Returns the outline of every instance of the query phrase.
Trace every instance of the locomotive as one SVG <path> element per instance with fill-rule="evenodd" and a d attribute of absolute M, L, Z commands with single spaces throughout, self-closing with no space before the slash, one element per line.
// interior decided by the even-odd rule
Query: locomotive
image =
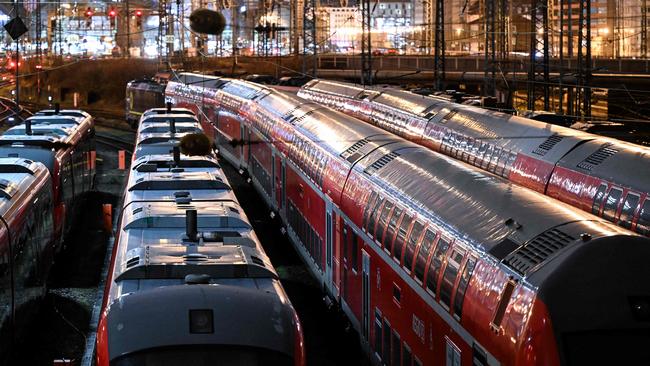
<path fill-rule="evenodd" d="M 291 94 L 242 81 L 184 73 L 167 83 L 166 98 L 176 106 L 196 109 L 207 132 L 213 136 L 223 158 L 248 172 L 253 183 L 271 209 L 281 218 L 298 253 L 332 299 L 350 319 L 374 365 L 565 365 L 581 363 L 644 364 L 650 359 L 650 350 L 642 345 L 650 341 L 650 282 L 637 280 L 650 276 L 650 268 L 645 264 L 650 253 L 650 239 L 484 171 L 401 138 L 376 127 Z"/>
<path fill-rule="evenodd" d="M 646 236 L 650 236 L 650 180 L 646 178 L 650 166 L 650 149 L 635 144 L 507 114 L 454 103 L 443 99 L 418 95 L 410 92 L 387 88 L 368 88 L 335 81 L 312 80 L 297 93 L 301 97 L 321 103 L 351 115 L 431 149 L 505 178 L 517 184 L 537 191 Z"/>
<path fill-rule="evenodd" d="M 242 365 L 304 365 L 304 347 L 299 320 L 272 266 L 214 156 L 188 156 L 180 153 L 177 145 L 179 137 L 175 132 L 145 133 L 138 131 L 136 149 L 123 200 L 103 303 L 96 344 L 98 365 L 151 365 L 155 364 L 182 365 Z M 139 123 L 140 130 L 151 128 L 145 123 Z"/>

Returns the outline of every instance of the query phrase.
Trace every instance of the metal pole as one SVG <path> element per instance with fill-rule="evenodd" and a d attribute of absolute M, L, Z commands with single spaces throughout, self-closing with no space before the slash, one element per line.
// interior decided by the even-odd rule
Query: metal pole
<path fill-rule="evenodd" d="M 127 48 L 126 52 L 127 58 L 130 58 L 130 50 L 131 46 L 130 39 L 130 23 L 131 19 L 130 8 L 130 0 L 125 0 L 126 8 L 126 27 L 127 35 L 126 33 L 127 39 Z"/>
<path fill-rule="evenodd" d="M 15 73 L 15 96 L 16 112 L 17 114 L 20 108 L 19 105 L 20 100 L 19 95 L 19 40 L 17 39 L 15 40 L 16 46 L 16 52 Z M 18 13 L 16 8 L 16 17 Z"/>

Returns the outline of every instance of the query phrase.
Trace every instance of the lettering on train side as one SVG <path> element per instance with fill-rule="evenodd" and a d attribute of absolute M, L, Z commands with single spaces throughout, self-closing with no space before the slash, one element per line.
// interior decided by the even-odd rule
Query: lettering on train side
<path fill-rule="evenodd" d="M 425 323 L 414 314 L 412 316 L 412 329 L 413 331 L 418 337 L 423 344 L 425 343 Z"/>

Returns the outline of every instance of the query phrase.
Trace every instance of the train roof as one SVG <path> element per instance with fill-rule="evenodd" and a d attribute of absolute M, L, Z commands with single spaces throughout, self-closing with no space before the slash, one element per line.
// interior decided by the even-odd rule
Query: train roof
<path fill-rule="evenodd" d="M 139 134 L 136 143 L 139 147 L 144 145 L 163 144 L 177 144 L 183 136 L 184 136 L 190 133 L 186 132 L 173 133 L 167 132 L 161 132 L 159 133 L 147 133 Z"/>
<path fill-rule="evenodd" d="M 48 176 L 47 168 L 41 163 L 26 159 L 13 157 L 7 158 L 0 158 L 0 216 L 4 216 L 16 202 L 15 197 L 21 194 L 31 193 L 33 186 L 38 180 Z"/>
<path fill-rule="evenodd" d="M 111 353 L 111 362 L 130 361 L 140 364 L 139 360 L 151 360 L 155 363 L 163 363 L 166 358 L 179 359 L 179 355 L 189 364 L 212 360 L 215 364 L 232 357 L 258 360 L 262 363 L 277 365 L 294 365 L 291 355 L 295 353 L 294 334 L 294 310 L 275 280 L 260 278 L 218 279 L 206 285 L 188 285 L 180 282 L 174 285 L 162 286 L 155 282 L 138 284 L 148 290 L 135 292 L 120 298 L 119 305 L 111 307 L 107 315 L 106 327 L 108 335 L 107 340 Z M 195 318 L 201 319 L 210 318 L 210 329 L 195 328 Z M 230 351 L 236 345 L 236 357 Z M 147 330 L 147 336 L 143 336 L 142 330 Z M 191 351 L 201 350 L 197 355 Z"/>
<path fill-rule="evenodd" d="M 49 124 L 56 125 L 62 125 L 66 124 L 71 125 L 78 125 L 82 123 L 85 119 L 84 117 L 66 116 L 62 116 L 38 115 L 27 118 L 33 125 Z"/>
<path fill-rule="evenodd" d="M 187 108 L 176 107 L 172 107 L 171 109 L 166 108 L 162 107 L 164 108 L 153 108 L 145 110 L 142 115 L 143 117 L 153 115 L 161 115 L 168 114 L 171 112 L 172 114 L 185 115 L 190 115 L 195 116 L 195 113 L 191 110 Z"/>
<path fill-rule="evenodd" d="M 338 112 L 330 112 L 318 110 L 295 124 L 298 131 L 305 133 L 322 148 L 336 154 L 349 162 L 357 173 L 366 176 L 397 200 L 396 204 L 405 205 L 422 217 L 426 217 L 431 222 L 455 233 L 455 237 L 462 239 L 482 252 L 489 253 L 498 260 L 511 261 L 505 264 L 514 272 L 526 276 L 539 267 L 521 267 L 514 263 L 519 259 L 527 245 L 535 246 L 536 241 L 551 236 L 548 240 L 558 245 L 557 249 L 578 244 L 581 233 L 588 233 L 593 238 L 615 235 L 633 235 L 630 232 L 582 211 L 504 180 L 454 159 L 434 152 Z"/>
<path fill-rule="evenodd" d="M 32 133 L 30 134 L 36 136 L 40 135 L 49 136 L 53 136 L 61 138 L 64 138 L 75 132 L 74 128 L 71 128 L 70 125 L 65 124 L 55 125 L 49 124 L 47 125 L 35 125 L 31 127 Z M 26 127 L 24 124 L 22 125 L 15 126 L 5 131 L 3 135 L 9 136 L 26 135 Z"/>
<path fill-rule="evenodd" d="M 89 113 L 82 110 L 74 109 L 64 109 L 57 111 L 53 109 L 44 109 L 46 110 L 41 110 L 35 113 L 34 116 L 67 116 L 87 118 L 93 117 Z"/>
<path fill-rule="evenodd" d="M 171 126 L 167 123 L 158 123 L 154 124 L 141 125 L 139 128 L 139 133 L 158 133 L 171 132 Z M 203 131 L 198 124 L 191 123 L 179 123 L 174 126 L 175 133 L 202 133 Z"/>
<path fill-rule="evenodd" d="M 197 170 L 206 170 L 219 169 L 220 165 L 217 159 L 211 155 L 203 156 L 191 156 L 180 154 L 178 163 L 174 159 L 170 154 L 159 154 L 157 155 L 146 155 L 135 160 L 132 164 L 132 170 L 137 170 L 142 172 L 151 171 L 169 171 L 174 168 L 182 168 L 186 171 Z"/>
<path fill-rule="evenodd" d="M 140 119 L 140 123 L 155 122 L 167 122 L 171 121 L 180 122 L 193 122 L 198 123 L 198 119 L 194 115 L 184 114 L 157 114 L 153 115 L 144 116 Z"/>
<path fill-rule="evenodd" d="M 188 203 L 192 202 L 209 200 L 216 201 L 237 201 L 230 186 L 225 180 L 220 170 L 186 172 L 173 169 L 171 172 L 146 172 L 132 171 L 127 184 L 125 202 L 138 201 L 171 201 Z"/>
<path fill-rule="evenodd" d="M 127 186 L 127 191 L 142 190 L 181 190 L 216 189 L 231 190 L 230 186 L 225 182 L 221 173 L 216 171 L 211 172 L 203 171 L 184 172 L 181 167 L 176 170 L 173 169 L 169 172 L 140 172 L 136 170 L 131 172 Z"/>

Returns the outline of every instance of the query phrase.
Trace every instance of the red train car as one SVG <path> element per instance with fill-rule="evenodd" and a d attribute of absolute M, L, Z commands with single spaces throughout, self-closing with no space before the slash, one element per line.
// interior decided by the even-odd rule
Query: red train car
<path fill-rule="evenodd" d="M 313 80 L 301 89 L 300 96 L 332 107 L 434 150 L 506 178 L 518 184 L 538 191 L 604 218 L 619 225 L 646 235 L 650 235 L 650 182 L 647 172 L 650 167 L 650 152 L 648 148 L 617 140 L 532 120 L 470 106 L 456 104 L 445 100 L 388 88 L 365 88 L 352 84 L 323 80 Z"/>
<path fill-rule="evenodd" d="M 272 365 L 303 366 L 305 361 L 301 325 L 276 273 L 230 187 L 215 156 L 187 156 L 173 152 L 182 133 L 139 133 L 156 125 L 145 122 L 139 125 L 134 160 L 125 193 L 106 286 L 97 336 L 97 364 L 101 366 L 170 365 Z"/>
<path fill-rule="evenodd" d="M 0 139 L 0 157 L 19 157 L 43 163 L 49 170 L 52 180 L 52 184 L 55 218 L 55 232 L 61 240 L 69 228 L 65 223 L 70 221 L 75 206 L 83 195 L 94 187 L 96 153 L 94 139 L 94 119 L 86 113 L 81 111 L 77 111 L 79 115 L 60 114 L 52 115 L 38 115 L 28 118 L 25 123 L 11 128 L 4 132 Z M 60 113 L 73 113 L 76 111 L 63 111 Z"/>
<path fill-rule="evenodd" d="M 12 350 L 14 341 L 22 336 L 26 324 L 38 309 L 39 302 L 45 294 L 47 275 L 51 266 L 56 245 L 53 229 L 52 181 L 47 169 L 43 164 L 22 158 L 0 158 L 0 364 L 5 364 Z"/>
<path fill-rule="evenodd" d="M 287 233 L 310 270 L 349 318 L 374 364 L 399 365 L 564 365 L 588 362 L 637 364 L 650 360 L 650 350 L 642 346 L 650 340 L 650 284 L 637 278 L 648 278 L 650 268 L 644 264 L 650 254 L 650 240 L 542 195 L 406 141 L 377 128 L 299 98 L 241 81 L 215 78 L 209 101 L 203 95 L 204 89 L 181 81 L 199 76 L 186 74 L 167 84 L 167 99 L 180 106 L 199 108 L 207 116 L 210 109 L 216 118 L 210 121 L 218 138 L 224 124 L 238 117 L 241 134 L 226 141 L 216 138 L 224 158 L 249 170 L 254 185 L 287 226 Z M 233 153 L 226 145 L 233 140 L 239 143 L 228 145 L 249 149 L 249 155 Z M 269 176 L 272 188 L 269 192 L 260 176 Z M 251 148 L 257 144 L 267 145 L 265 149 Z"/>

